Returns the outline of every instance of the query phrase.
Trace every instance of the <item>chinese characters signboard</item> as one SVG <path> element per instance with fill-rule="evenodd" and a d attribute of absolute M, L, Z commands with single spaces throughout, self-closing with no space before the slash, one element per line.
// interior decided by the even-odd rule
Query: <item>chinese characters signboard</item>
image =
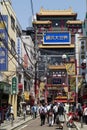
<path fill-rule="evenodd" d="M 48 45 L 52 44 L 50 45 L 57 44 L 61 44 L 59 45 L 63 44 L 61 45 L 66 44 L 70 44 L 71 40 L 71 36 L 69 32 L 46 32 L 48 33 L 44 33 L 43 42 L 43 44 L 50 44 Z"/>
<path fill-rule="evenodd" d="M 12 94 L 17 94 L 17 77 L 13 77 L 12 80 Z"/>
<path fill-rule="evenodd" d="M 7 15 L 3 15 L 1 16 L 0 17 L 0 71 L 6 71 L 8 68 L 8 48 L 7 50 L 8 44 L 8 33 L 7 35 L 8 27 L 8 16 Z"/>

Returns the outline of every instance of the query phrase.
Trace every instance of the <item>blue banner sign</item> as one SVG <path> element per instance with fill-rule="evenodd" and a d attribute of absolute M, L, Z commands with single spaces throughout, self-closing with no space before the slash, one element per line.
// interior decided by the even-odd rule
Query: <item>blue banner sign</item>
<path fill-rule="evenodd" d="M 7 59 L 7 50 L 6 49 L 2 47 L 1 49 L 0 47 L 0 71 L 3 71 L 7 70 L 8 66 Z"/>
<path fill-rule="evenodd" d="M 8 29 L 8 16 L 7 15 L 4 15 L 0 16 L 0 71 L 6 71 L 8 68 L 8 33 L 7 35 Z"/>
<path fill-rule="evenodd" d="M 43 36 L 44 40 L 43 38 L 43 44 L 61 44 L 59 45 L 64 44 L 70 44 L 71 40 L 71 36 L 69 32 L 46 32 L 48 33 L 44 33 L 44 38 Z"/>

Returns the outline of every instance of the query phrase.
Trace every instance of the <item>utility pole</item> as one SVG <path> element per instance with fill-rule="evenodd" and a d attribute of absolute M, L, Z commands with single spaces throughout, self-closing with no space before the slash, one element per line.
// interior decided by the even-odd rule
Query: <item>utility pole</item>
<path fill-rule="evenodd" d="M 37 72 L 38 68 L 37 69 L 38 65 L 37 67 L 38 61 L 38 52 L 37 48 L 38 50 L 37 39 L 37 29 L 36 25 L 34 29 L 35 31 L 35 41 L 34 45 L 35 53 L 35 80 L 34 87 L 35 97 L 35 101 L 37 104 L 37 76 L 38 70 Z"/>
<path fill-rule="evenodd" d="M 35 20 L 34 17 L 34 13 L 33 4 L 32 0 L 30 0 L 31 4 L 32 15 L 33 21 Z"/>

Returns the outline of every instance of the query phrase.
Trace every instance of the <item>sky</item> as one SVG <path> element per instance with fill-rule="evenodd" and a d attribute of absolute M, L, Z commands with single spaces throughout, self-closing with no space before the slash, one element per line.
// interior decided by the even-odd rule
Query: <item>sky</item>
<path fill-rule="evenodd" d="M 70 8 L 71 6 L 72 8 L 72 9 L 76 14 L 77 12 L 77 19 L 81 20 L 82 21 L 84 20 L 86 13 L 87 8 L 86 5 L 86 0 L 33 0 L 31 1 L 33 1 L 33 6 L 34 16 L 37 12 L 38 14 L 41 8 L 42 7 L 47 10 L 66 10 Z M 18 20 L 23 30 L 30 26 L 31 26 L 32 11 L 31 8 L 31 2 L 30 2 L 31 0 L 17 0 L 12 0 L 12 5 L 15 12 Z"/>

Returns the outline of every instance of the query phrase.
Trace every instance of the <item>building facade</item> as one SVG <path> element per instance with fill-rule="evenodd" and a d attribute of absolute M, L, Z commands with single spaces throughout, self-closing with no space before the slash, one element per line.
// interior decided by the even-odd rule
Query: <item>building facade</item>
<path fill-rule="evenodd" d="M 29 99 L 31 88 L 32 90 L 33 82 L 33 69 L 32 65 L 34 61 L 33 58 L 33 53 L 34 48 L 33 47 L 33 43 L 31 38 L 29 35 L 27 36 L 23 34 L 22 29 L 17 19 L 15 12 L 12 7 L 12 4 L 10 0 L 6 0 L 8 1 L 1 1 L 0 4 L 0 9 L 1 13 L 0 18 L 0 107 L 4 112 L 5 115 L 6 109 L 8 106 L 8 104 L 12 104 L 13 106 L 14 112 L 14 116 L 16 117 L 20 106 L 20 102 L 22 102 L 29 103 Z M 30 62 L 31 60 L 32 64 Z"/>
<path fill-rule="evenodd" d="M 46 76 L 46 85 L 43 86 L 47 89 L 47 99 L 50 100 L 55 100 L 53 99 L 59 100 L 59 98 L 56 98 L 58 95 L 58 97 L 61 96 L 61 98 L 60 98 L 62 102 L 66 102 L 65 100 L 67 96 L 67 99 L 70 99 L 70 88 L 72 87 L 70 83 L 71 78 L 72 80 L 73 75 L 75 76 L 75 34 L 78 33 L 81 35 L 82 33 L 82 21 L 78 20 L 77 19 L 77 13 L 73 12 L 73 11 L 71 8 L 67 10 L 46 10 L 42 8 L 41 8 L 40 12 L 36 14 L 36 19 L 37 20 L 33 21 L 33 26 L 35 29 L 35 35 L 36 37 L 35 42 L 36 44 L 34 45 L 38 46 L 38 48 L 40 52 L 40 56 L 41 63 L 39 60 L 38 66 L 39 72 L 38 74 L 39 86 L 42 80 L 44 76 L 45 78 Z M 43 88 L 43 92 L 44 94 L 44 90 Z M 71 67 L 71 71 L 70 69 Z M 65 95 L 65 99 L 64 97 Z M 62 99 L 63 97 L 63 101 Z"/>

